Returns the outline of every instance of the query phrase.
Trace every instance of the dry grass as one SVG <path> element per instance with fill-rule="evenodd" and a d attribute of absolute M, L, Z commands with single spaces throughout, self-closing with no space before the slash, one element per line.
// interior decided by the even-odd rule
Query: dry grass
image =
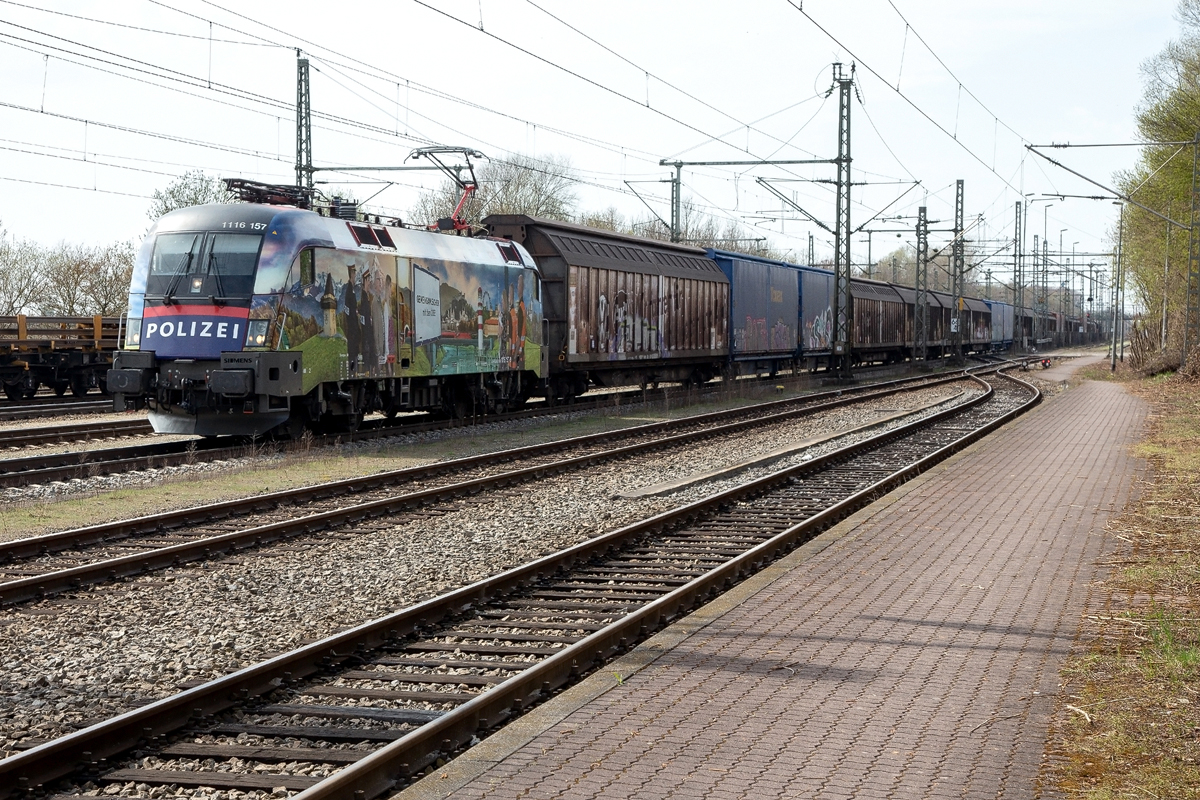
<path fill-rule="evenodd" d="M 1200 384 L 1168 375 L 1139 379 L 1116 375 L 1153 406 L 1148 434 L 1136 451 L 1153 464 L 1153 476 L 1134 503 L 1108 526 L 1120 546 L 1105 565 L 1111 571 L 1096 595 L 1101 600 L 1085 620 L 1083 641 L 1063 673 L 1063 689 L 1052 737 L 1051 781 L 1068 796 L 1100 800 L 1123 798 L 1200 798 Z M 1086 377 L 1113 380 L 1107 369 L 1092 369 Z"/>

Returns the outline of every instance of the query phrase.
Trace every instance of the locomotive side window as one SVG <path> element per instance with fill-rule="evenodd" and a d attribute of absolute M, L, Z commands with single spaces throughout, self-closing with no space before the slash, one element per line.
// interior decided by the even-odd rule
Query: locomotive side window
<path fill-rule="evenodd" d="M 510 244 L 503 244 L 497 243 L 498 248 L 502 256 L 508 264 L 522 265 L 522 262 L 520 254 L 516 247 Z"/>
<path fill-rule="evenodd" d="M 315 271 L 313 253 L 312 249 L 305 249 L 297 257 L 296 261 L 298 268 L 298 279 L 301 287 L 312 285 L 315 281 Z"/>
<path fill-rule="evenodd" d="M 380 244 L 383 247 L 391 249 L 395 249 L 395 245 L 388 231 L 384 228 L 374 228 L 373 231 L 377 237 Z"/>

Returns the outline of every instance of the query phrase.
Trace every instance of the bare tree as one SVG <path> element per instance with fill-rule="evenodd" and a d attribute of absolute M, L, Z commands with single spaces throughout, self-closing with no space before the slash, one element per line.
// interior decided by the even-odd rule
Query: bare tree
<path fill-rule="evenodd" d="M 136 248 L 132 241 L 114 243 L 97 249 L 93 258 L 94 269 L 88 280 L 87 288 L 88 306 L 89 312 L 106 316 L 117 316 L 124 312 L 127 305 Z"/>
<path fill-rule="evenodd" d="M 93 272 L 97 269 L 93 251 L 87 247 L 60 242 L 56 247 L 42 251 L 41 278 L 42 287 L 36 306 L 41 314 L 56 316 L 75 316 L 89 313 L 88 288 Z"/>
<path fill-rule="evenodd" d="M 146 214 L 150 219 L 155 220 L 172 211 L 192 206 L 213 203 L 228 203 L 233 202 L 224 183 L 217 177 L 211 176 L 201 170 L 195 170 L 184 173 L 162 190 L 155 190 L 152 196 L 153 200 Z"/>
<path fill-rule="evenodd" d="M 700 209 L 690 197 L 681 201 L 680 243 L 696 247 L 717 249 L 745 253 L 783 261 L 784 253 L 767 246 L 765 237 L 731 219 L 723 220 Z M 666 223 L 655 217 L 644 217 L 631 222 L 629 233 L 668 242 L 671 238 L 671 232 Z"/>
<path fill-rule="evenodd" d="M 490 214 L 527 214 L 531 216 L 567 221 L 571 220 L 577 199 L 573 189 L 575 179 L 567 159 L 553 156 L 543 159 L 515 155 L 505 159 L 494 159 L 477 168 L 478 188 L 462 210 L 461 217 L 470 224 L 478 225 L 481 219 Z M 436 189 L 423 192 L 408 216 L 417 223 L 431 223 L 440 218 L 450 217 L 462 194 L 454 182 L 447 179 Z"/>
<path fill-rule="evenodd" d="M 103 246 L 89 246 L 61 243 L 52 247 L 43 247 L 31 242 L 14 239 L 0 228 L 0 315 L 8 316 L 25 313 L 58 316 L 76 316 L 98 314 L 115 317 L 126 308 L 135 251 L 134 242 L 118 242 Z"/>
<path fill-rule="evenodd" d="M 4 229 L 0 226 L 0 315 L 10 316 L 24 312 L 38 294 L 39 289 L 38 268 L 38 248 L 32 243 L 10 237 Z"/>
<path fill-rule="evenodd" d="M 624 233 L 630 232 L 632 226 L 626 219 L 613 205 L 602 211 L 583 211 L 576 220 L 579 224 L 589 227 Z"/>

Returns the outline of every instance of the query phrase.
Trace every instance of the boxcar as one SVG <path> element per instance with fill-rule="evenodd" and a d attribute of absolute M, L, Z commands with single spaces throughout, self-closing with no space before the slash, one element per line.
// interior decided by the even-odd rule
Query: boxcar
<path fill-rule="evenodd" d="M 891 363 L 903 359 L 907 340 L 907 307 L 902 297 L 892 285 L 884 282 L 854 278 L 851 283 L 851 291 L 853 306 L 853 346 L 855 359 L 860 362 L 878 362 Z"/>
<path fill-rule="evenodd" d="M 815 369 L 820 358 L 828 359 L 832 354 L 832 343 L 834 335 L 834 322 L 832 312 L 832 304 L 834 292 L 834 276 L 832 271 L 811 267 L 803 267 L 801 271 L 801 351 L 810 369 Z"/>
<path fill-rule="evenodd" d="M 995 352 L 1007 351 L 1013 345 L 1014 329 L 1014 308 L 1011 304 L 1000 301 L 986 301 L 991 311 L 991 350 Z"/>
<path fill-rule="evenodd" d="M 964 334 L 962 339 L 964 352 L 986 352 L 991 350 L 992 343 L 991 324 L 992 316 L 991 309 L 985 301 L 974 298 L 963 298 L 962 318 L 964 326 Z"/>
<path fill-rule="evenodd" d="M 522 243 L 538 264 L 544 288 L 545 337 L 551 354 L 549 397 L 560 399 L 582 393 L 591 384 L 602 386 L 656 383 L 660 381 L 704 382 L 716 376 L 724 367 L 728 344 L 729 279 L 703 250 L 523 215 L 492 215 L 483 220 L 492 235 Z"/>
<path fill-rule="evenodd" d="M 742 254 L 710 249 L 706 252 L 730 281 L 729 360 L 727 371 L 730 375 L 766 373 L 774 374 L 780 370 L 793 368 L 800 349 L 802 294 L 801 268 L 793 264 Z"/>

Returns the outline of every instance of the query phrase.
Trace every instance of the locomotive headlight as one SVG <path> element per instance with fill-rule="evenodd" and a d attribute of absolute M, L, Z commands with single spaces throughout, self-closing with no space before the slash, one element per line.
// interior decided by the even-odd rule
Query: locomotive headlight
<path fill-rule="evenodd" d="M 140 345 L 140 339 L 142 319 L 130 319 L 126 330 L 125 343 L 127 347 L 136 347 Z"/>
<path fill-rule="evenodd" d="M 269 320 L 258 319 L 249 321 L 245 346 L 252 347 L 260 347 L 265 346 L 269 327 Z"/>

